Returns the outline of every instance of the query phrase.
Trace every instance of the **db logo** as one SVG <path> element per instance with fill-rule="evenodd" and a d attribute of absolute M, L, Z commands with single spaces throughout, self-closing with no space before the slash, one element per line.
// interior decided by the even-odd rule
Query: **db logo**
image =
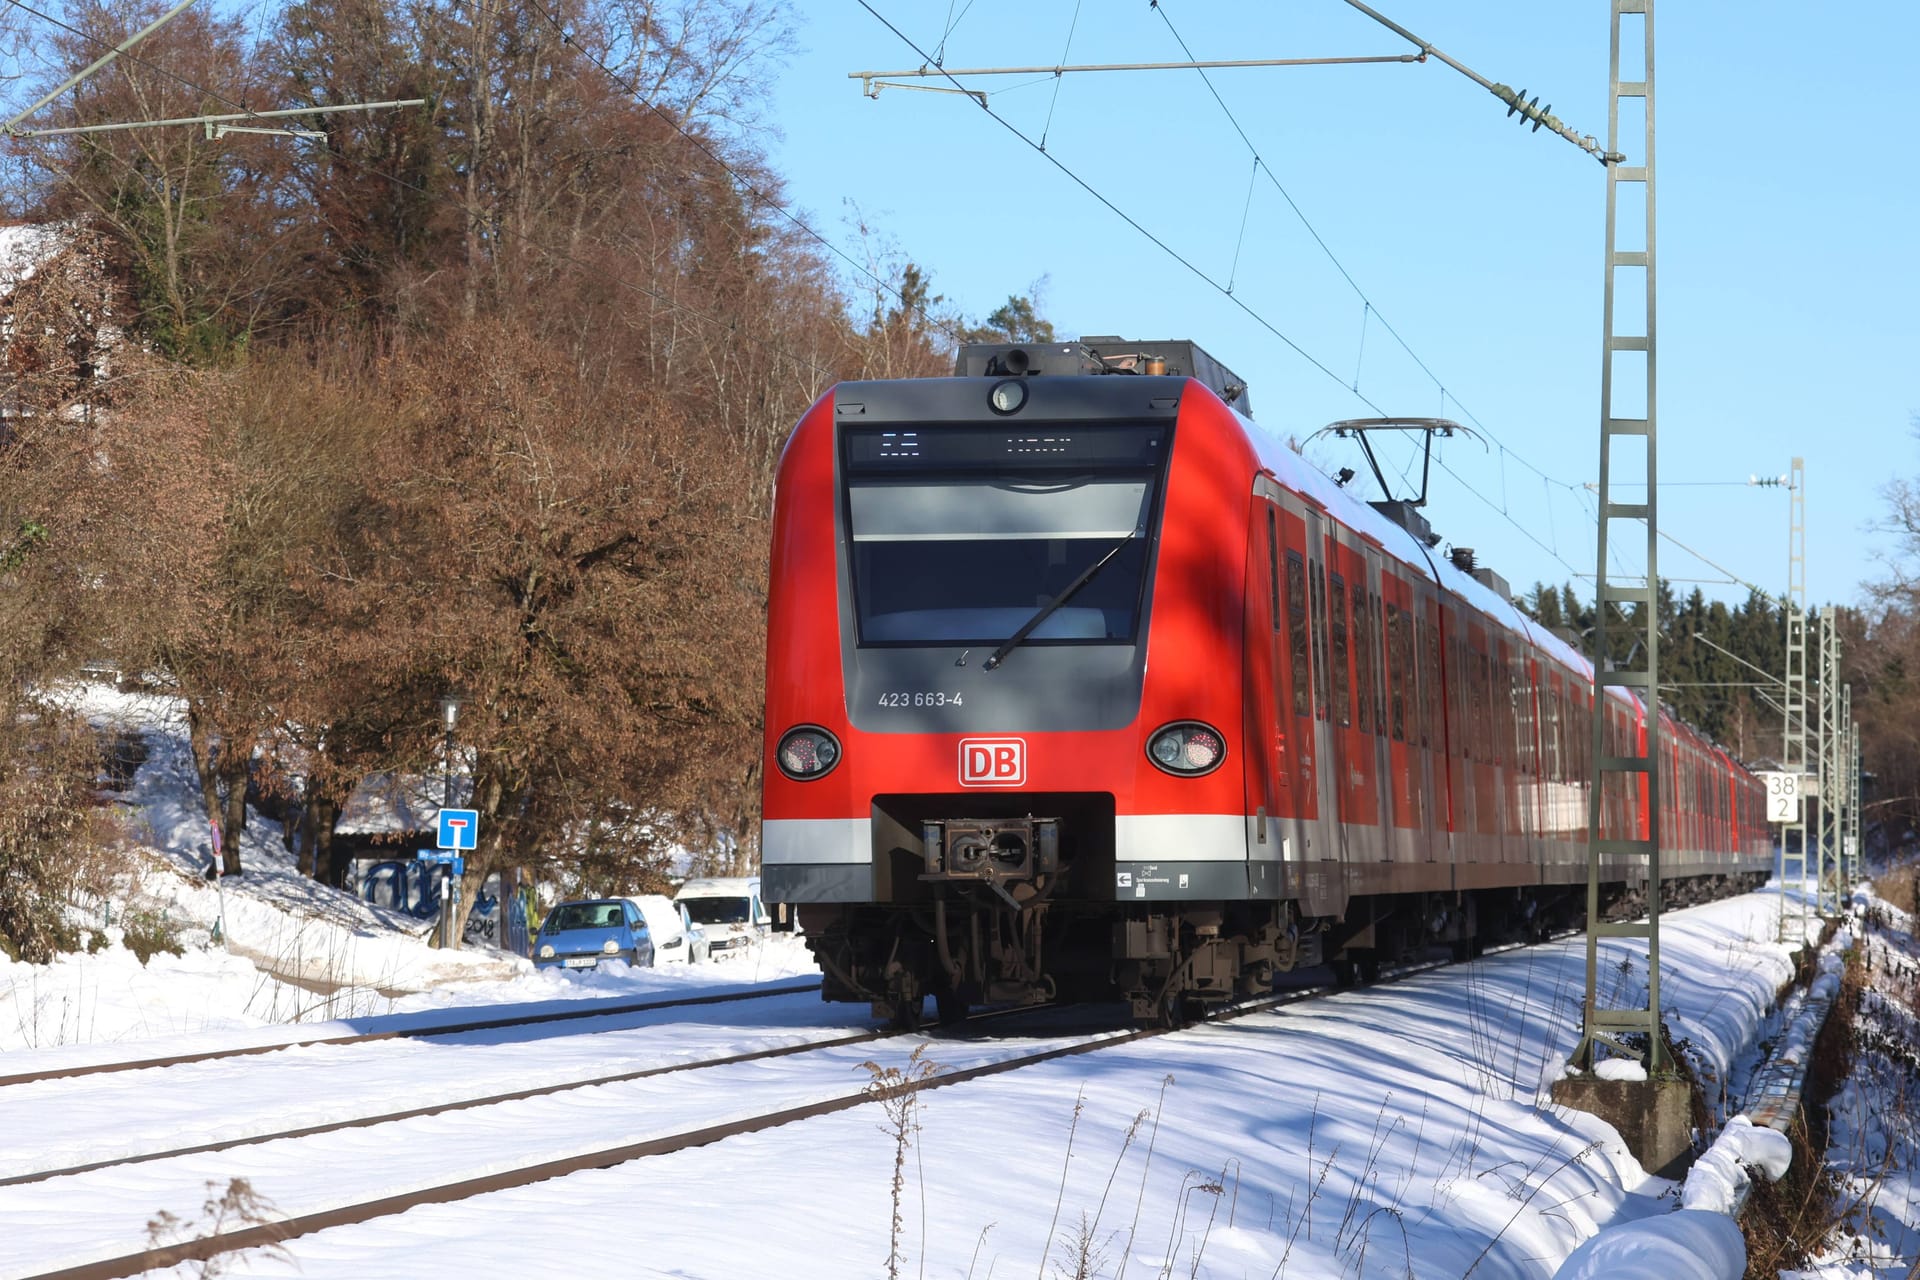
<path fill-rule="evenodd" d="M 1017 787 L 1026 783 L 1026 742 L 1018 738 L 968 738 L 959 742 L 959 780 L 961 785 L 975 787 Z"/>

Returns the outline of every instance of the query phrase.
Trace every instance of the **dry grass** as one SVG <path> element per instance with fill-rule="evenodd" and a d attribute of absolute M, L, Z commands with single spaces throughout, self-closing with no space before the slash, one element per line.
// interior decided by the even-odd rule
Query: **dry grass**
<path fill-rule="evenodd" d="M 1858 949 L 1849 956 L 1839 995 L 1815 1043 L 1802 1096 L 1800 1113 L 1788 1135 L 1794 1149 L 1788 1171 L 1778 1182 L 1756 1179 L 1742 1220 L 1748 1251 L 1747 1280 L 1775 1280 L 1782 1270 L 1801 1267 L 1848 1210 L 1842 1185 L 1826 1160 L 1829 1132 L 1827 1103 L 1853 1070 L 1865 970 Z"/>
<path fill-rule="evenodd" d="M 1894 867 L 1871 882 L 1874 894 L 1882 901 L 1899 907 L 1920 916 L 1920 873 L 1920 864 L 1908 862 Z"/>

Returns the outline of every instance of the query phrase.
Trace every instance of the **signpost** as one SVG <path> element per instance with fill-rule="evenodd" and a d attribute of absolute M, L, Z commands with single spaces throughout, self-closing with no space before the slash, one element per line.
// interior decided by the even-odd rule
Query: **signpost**
<path fill-rule="evenodd" d="M 459 854 L 477 849 L 478 812 L 474 809 L 443 808 L 437 813 L 437 847 L 435 851 L 419 850 L 418 858 L 446 866 L 448 870 L 447 893 L 443 899 L 441 946 L 454 949 L 458 941 L 452 934 L 458 914 L 460 880 L 464 873 L 464 858 Z"/>
<path fill-rule="evenodd" d="M 1767 801 L 1767 820 L 1772 823 L 1795 824 L 1801 820 L 1801 775 L 1796 772 L 1763 772 L 1760 776 L 1765 784 Z"/>
<path fill-rule="evenodd" d="M 477 848 L 478 812 L 473 809 L 460 809 L 444 808 L 438 812 L 437 825 L 437 848 L 464 851 L 471 851 Z"/>
<path fill-rule="evenodd" d="M 211 844 L 210 863 L 210 876 L 215 883 L 217 896 L 217 916 L 211 935 L 211 942 L 225 947 L 226 943 L 224 927 L 223 842 L 222 828 L 220 822 L 216 820 L 210 823 Z"/>

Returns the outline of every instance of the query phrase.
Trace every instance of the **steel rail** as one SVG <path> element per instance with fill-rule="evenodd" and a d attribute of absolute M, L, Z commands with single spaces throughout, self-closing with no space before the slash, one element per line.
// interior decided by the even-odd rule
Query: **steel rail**
<path fill-rule="evenodd" d="M 114 1168 L 211 1153 L 287 1139 L 298 1139 L 327 1133 L 524 1100 L 603 1085 L 619 1084 L 657 1076 L 753 1062 L 897 1037 L 911 1033 L 897 1030 L 875 1030 L 686 1062 L 667 1063 L 615 1073 L 549 1083 L 506 1092 L 454 1100 L 359 1117 L 102 1160 L 82 1164 L 0 1177 L 0 1187 L 32 1184 Z M 985 1010 L 960 1023 L 966 1027 L 1057 1007 L 1048 1005 Z M 930 1031 L 933 1038 L 950 1038 Z"/>
<path fill-rule="evenodd" d="M 250 1248 L 269 1247 L 328 1228 L 355 1225 L 427 1205 L 448 1203 L 688 1149 L 852 1109 L 879 1100 L 868 1087 L 768 1113 L 359 1202 L 294 1215 L 236 1230 L 30 1275 L 24 1280 L 113 1280 Z M 887 1096 L 926 1091 L 998 1075 L 1027 1067 L 1139 1042 L 1184 1028 L 1155 1027 L 1096 1033 L 1081 1041 L 901 1084 L 889 1090 Z M 1342 989 L 1322 986 L 1243 1002 L 1220 1010 L 1191 1026 L 1200 1028 L 1339 993 Z M 832 1041 L 752 1053 L 728 1061 L 792 1054 L 910 1033 L 883 1031 Z M 1405 967 L 1366 986 L 1383 986 L 1453 965 L 1453 960 Z M 1036 1013 L 1055 1005 L 991 1011 L 968 1020 L 969 1025 L 985 1019 Z M 638 1075 L 722 1064 L 715 1062 L 646 1070 Z M 968 1025 L 927 1035 L 932 1039 L 948 1038 Z"/>
<path fill-rule="evenodd" d="M 113 1280 L 250 1248 L 261 1248 L 334 1227 L 357 1225 L 427 1205 L 448 1203 L 701 1146 L 847 1110 L 879 1100 L 867 1087 L 857 1091 L 745 1118 L 359 1202 L 294 1215 L 232 1231 L 26 1276 L 24 1280 Z M 1079 1042 L 901 1084 L 889 1090 L 887 1096 L 925 1091 L 998 1075 L 1031 1066 L 1131 1044 L 1179 1030 L 1205 1027 L 1352 990 L 1337 986 L 1317 986 L 1229 1005 L 1186 1027 L 1156 1027 L 1096 1033 Z M 910 1034 L 897 1031 L 879 1031 L 833 1040 L 755 1052 L 723 1060 L 647 1069 L 624 1078 L 779 1056 Z M 1364 987 L 1388 986 L 1479 958 L 1446 959 L 1391 968 Z M 1033 1006 L 987 1011 L 943 1032 L 926 1032 L 930 1039 L 956 1038 L 978 1022 L 1041 1012 L 1061 1006 Z M 560 1089 L 556 1087 L 422 1110 L 455 1110 Z M 1515 943 L 1486 949 L 1484 956 L 1543 944 Z M 1550 941 L 1562 941 L 1574 931 L 1561 931 Z M 249 1139 L 229 1145 L 243 1145 L 263 1139 Z"/>
<path fill-rule="evenodd" d="M 107 1169 L 211 1153 L 287 1139 L 298 1139 L 353 1128 L 364 1128 L 431 1115 L 497 1105 L 591 1087 L 629 1082 L 662 1075 L 739 1064 L 883 1039 L 900 1032 L 870 1031 L 827 1039 L 744 1052 L 692 1062 L 671 1063 L 477 1097 L 456 1100 L 356 1118 L 111 1159 L 0 1178 L 0 1187 L 30 1184 Z"/>
<path fill-rule="evenodd" d="M 670 1008 L 709 1005 L 818 991 L 818 981 L 759 990 L 736 991 L 662 1000 L 632 1001 L 532 1014 L 476 1019 L 452 1023 L 343 1036 L 314 1036 L 260 1045 L 149 1058 L 51 1068 L 0 1076 L 0 1087 L 48 1080 L 172 1066 L 204 1061 L 260 1055 L 292 1048 L 357 1044 L 396 1039 L 421 1039 L 517 1026 L 607 1017 Z"/>

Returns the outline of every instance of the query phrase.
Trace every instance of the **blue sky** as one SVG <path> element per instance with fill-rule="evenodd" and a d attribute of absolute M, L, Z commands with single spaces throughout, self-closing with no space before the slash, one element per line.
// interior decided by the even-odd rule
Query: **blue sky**
<path fill-rule="evenodd" d="M 1516 126 L 1487 92 L 1442 64 L 1211 71 L 1212 81 L 1254 151 L 1194 71 L 1064 76 L 973 80 L 997 114 L 1216 281 L 1233 283 L 1233 300 L 1195 276 L 965 97 L 890 89 L 868 101 L 847 72 L 915 67 L 922 58 L 854 0 L 802 5 L 801 49 L 774 88 L 772 157 L 795 210 L 858 259 L 853 210 L 932 275 L 933 288 L 975 318 L 1040 281 L 1043 310 L 1062 333 L 1195 338 L 1249 381 L 1258 421 L 1283 437 L 1374 412 L 1351 387 L 1392 415 L 1443 415 L 1483 428 L 1488 445 L 1448 444 L 1428 505 L 1435 529 L 1522 587 L 1593 572 L 1596 540 L 1586 484 L 1597 479 L 1605 181 L 1601 165 L 1562 140 Z M 1788 497 L 1744 483 L 1806 459 L 1809 601 L 1853 602 L 1887 540 L 1870 532 L 1889 477 L 1920 472 L 1920 333 L 1914 130 L 1920 102 L 1907 51 L 1920 46 L 1920 6 L 1873 3 L 1819 10 L 1773 3 L 1662 5 L 1656 17 L 1656 161 L 1661 529 L 1714 563 L 1662 542 L 1661 574 L 1728 600 L 1745 596 L 1735 579 L 1785 589 Z M 876 9 L 929 53 L 942 43 L 948 68 L 1181 60 L 1176 31 L 1199 60 L 1400 54 L 1410 46 L 1340 0 L 1094 4 L 1050 0 L 870 0 Z M 1535 92 L 1576 130 L 1606 139 L 1609 5 L 1603 0 L 1394 1 L 1374 6 L 1487 77 Z M 1311 455 L 1367 473 L 1352 447 L 1323 439 Z M 1255 152 L 1340 263 L 1330 261 L 1265 172 L 1253 180 Z M 1236 304 L 1236 299 L 1330 370 L 1317 369 Z M 1395 477 L 1411 447 L 1386 447 Z"/>

